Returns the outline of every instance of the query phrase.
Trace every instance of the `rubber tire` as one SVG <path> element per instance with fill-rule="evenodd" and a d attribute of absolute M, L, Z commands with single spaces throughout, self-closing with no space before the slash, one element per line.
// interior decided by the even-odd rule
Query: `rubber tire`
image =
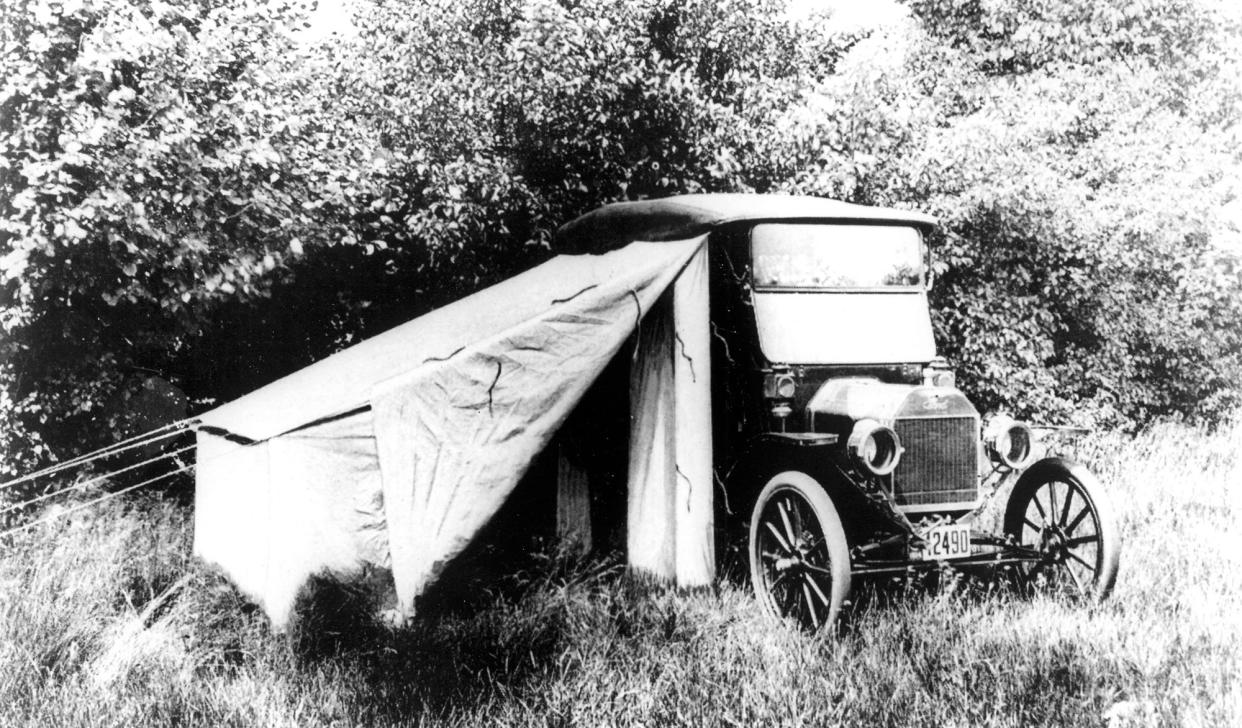
<path fill-rule="evenodd" d="M 771 595 L 765 588 L 758 551 L 758 533 L 762 514 L 766 504 L 781 493 L 792 490 L 808 503 L 825 537 L 825 547 L 829 557 L 832 582 L 828 615 L 819 627 L 821 631 L 831 625 L 835 625 L 851 590 L 851 570 L 849 548 L 844 529 L 836 509 L 823 487 L 809 475 L 795 471 L 786 471 L 773 476 L 761 491 L 752 510 L 748 536 L 748 556 L 751 582 L 756 598 L 767 612 L 779 618 L 787 618 L 776 605 Z"/>
<path fill-rule="evenodd" d="M 1072 483 L 1094 513 L 1098 527 L 1100 557 L 1090 592 L 1082 596 L 1093 601 L 1099 601 L 1107 597 L 1115 584 L 1118 571 L 1121 545 L 1114 509 L 1102 484 L 1083 464 L 1063 458 L 1053 457 L 1037 462 L 1022 474 L 1011 492 L 1006 508 L 1004 530 L 1007 535 L 1020 538 L 1026 510 L 1030 500 L 1039 489 L 1050 482 Z"/>

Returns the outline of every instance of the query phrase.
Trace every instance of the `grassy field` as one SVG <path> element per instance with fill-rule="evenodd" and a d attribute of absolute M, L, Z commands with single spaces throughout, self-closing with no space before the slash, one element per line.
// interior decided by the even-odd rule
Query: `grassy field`
<path fill-rule="evenodd" d="M 1094 436 L 1079 447 L 1096 466 L 1116 502 L 1125 543 L 1117 589 L 1107 604 L 1088 608 L 1040 598 L 1028 601 L 981 586 L 908 590 L 859 600 L 842 636 L 813 638 L 761 615 L 748 592 L 731 584 L 689 595 L 637 584 L 613 564 L 544 556 L 496 583 L 468 606 L 445 610 L 397 631 L 370 622 L 348 607 L 350 593 L 320 588 L 299 629 L 279 636 L 222 581 L 189 558 L 190 516 L 183 507 L 153 499 L 132 501 L 14 537 L 0 545 L 0 724 L 7 726 L 165 726 L 609 725 L 1126 726 L 1242 726 L 1242 528 L 1241 422 L 1211 434 L 1179 425 L 1158 426 L 1135 438 Z"/>

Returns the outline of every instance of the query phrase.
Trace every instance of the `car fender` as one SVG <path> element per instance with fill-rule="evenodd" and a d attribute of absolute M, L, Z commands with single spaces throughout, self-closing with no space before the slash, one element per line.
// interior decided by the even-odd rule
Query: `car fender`
<path fill-rule="evenodd" d="M 794 471 L 802 473 L 815 480 L 826 492 L 838 510 L 847 512 L 852 509 L 858 499 L 864 497 L 862 489 L 847 476 L 845 456 L 837 438 L 831 435 L 792 433 L 766 433 L 750 440 L 724 478 L 725 495 L 729 517 L 743 520 L 748 517 L 758 495 L 771 477 L 781 472 Z"/>

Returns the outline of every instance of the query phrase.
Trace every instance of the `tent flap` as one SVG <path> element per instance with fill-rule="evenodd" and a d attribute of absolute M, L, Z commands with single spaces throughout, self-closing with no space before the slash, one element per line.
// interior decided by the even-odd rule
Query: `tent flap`
<path fill-rule="evenodd" d="M 628 483 L 628 513 L 627 550 L 631 568 L 683 586 L 705 586 L 714 578 L 713 495 L 709 314 L 707 292 L 707 248 L 697 250 L 670 291 L 666 293 L 641 326 L 637 361 L 631 372 L 631 426 Z"/>
<path fill-rule="evenodd" d="M 642 311 L 648 311 L 701 242 L 689 241 L 615 271 L 611 278 L 586 280 L 580 292 L 499 335 L 474 344 L 443 361 L 431 363 L 377 387 L 371 397 L 380 458 L 394 579 L 401 608 L 409 613 L 415 599 L 450 559 L 457 555 L 500 506 L 588 388 L 634 330 Z"/>

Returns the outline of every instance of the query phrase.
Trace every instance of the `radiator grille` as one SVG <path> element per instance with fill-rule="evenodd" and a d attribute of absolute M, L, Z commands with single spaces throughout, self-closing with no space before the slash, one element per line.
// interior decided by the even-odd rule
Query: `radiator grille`
<path fill-rule="evenodd" d="M 898 506 L 932 505 L 973 502 L 977 496 L 978 421 L 976 417 L 953 417 L 949 418 L 913 418 L 896 420 L 895 429 L 905 450 L 894 475 L 894 491 Z"/>

